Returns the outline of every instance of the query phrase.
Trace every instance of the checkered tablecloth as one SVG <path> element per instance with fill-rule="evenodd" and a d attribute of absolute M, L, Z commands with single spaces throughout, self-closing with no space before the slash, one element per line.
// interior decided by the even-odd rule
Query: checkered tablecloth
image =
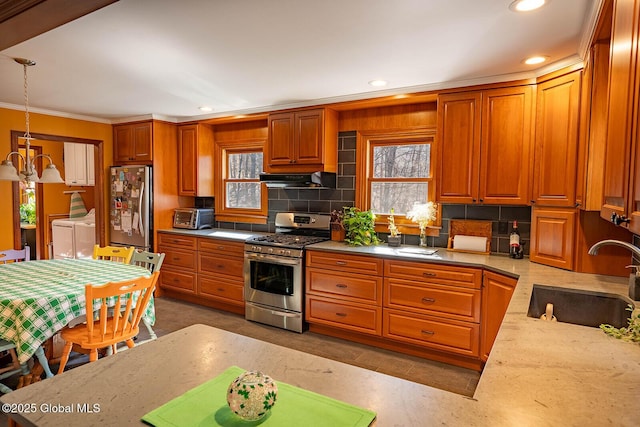
<path fill-rule="evenodd" d="M 41 260 L 0 265 L 0 338 L 14 342 L 20 363 L 26 362 L 42 344 L 74 319 L 85 314 L 85 285 L 89 283 L 99 286 L 108 282 L 128 280 L 145 275 L 149 276 L 149 271 L 139 266 L 110 261 L 87 259 L 66 259 L 64 260 Z M 152 326 L 155 322 L 154 303 L 152 297 L 143 317 Z"/>

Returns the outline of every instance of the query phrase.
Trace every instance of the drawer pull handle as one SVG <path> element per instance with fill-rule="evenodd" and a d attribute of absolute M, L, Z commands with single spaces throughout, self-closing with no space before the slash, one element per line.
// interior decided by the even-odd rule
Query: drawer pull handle
<path fill-rule="evenodd" d="M 224 292 L 225 289 L 224 288 L 220 288 L 220 287 L 216 289 L 220 292 Z"/>
<path fill-rule="evenodd" d="M 175 261 L 179 261 L 182 259 L 179 257 L 173 257 L 172 260 Z"/>
<path fill-rule="evenodd" d="M 174 282 L 172 283 L 180 283 L 180 280 L 176 278 L 175 277 L 172 281 Z"/>
<path fill-rule="evenodd" d="M 337 260 L 336 265 L 347 265 L 347 262 L 343 261 L 338 261 Z"/>
<path fill-rule="evenodd" d="M 421 330 L 421 333 L 427 335 L 433 335 L 436 333 L 433 331 L 425 330 Z"/>
<path fill-rule="evenodd" d="M 217 266 L 216 264 L 216 268 L 220 269 L 224 269 L 226 267 L 222 264 L 218 264 Z"/>
<path fill-rule="evenodd" d="M 224 246 L 220 245 L 219 246 L 218 244 L 217 249 L 222 250 L 226 249 L 225 248 Z"/>
<path fill-rule="evenodd" d="M 423 272 L 423 276 L 426 277 L 435 277 L 437 274 L 436 273 L 428 272 Z"/>
<path fill-rule="evenodd" d="M 341 283 L 337 284 L 336 285 L 337 288 L 346 289 L 347 287 L 347 285 L 345 284 L 339 284 Z"/>
<path fill-rule="evenodd" d="M 337 315 L 335 316 L 341 317 L 345 317 L 348 315 L 345 313 L 339 312 L 335 314 Z"/>
<path fill-rule="evenodd" d="M 424 297 L 422 298 L 422 302 L 427 303 L 434 303 L 436 300 L 434 298 Z"/>

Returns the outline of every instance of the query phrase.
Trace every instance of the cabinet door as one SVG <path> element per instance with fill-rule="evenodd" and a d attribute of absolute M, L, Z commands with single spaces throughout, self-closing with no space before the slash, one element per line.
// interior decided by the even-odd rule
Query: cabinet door
<path fill-rule="evenodd" d="M 481 101 L 481 92 L 476 92 L 456 94 L 445 94 L 438 97 L 438 118 L 439 158 L 438 179 L 436 183 L 438 190 L 438 201 L 448 203 L 463 203 L 468 204 L 478 202 L 478 187 L 481 125 L 480 117 Z"/>
<path fill-rule="evenodd" d="M 487 204 L 510 204 L 527 205 L 530 200 L 530 183 L 529 178 L 532 172 L 531 163 L 532 115 L 533 89 L 529 86 L 518 87 L 490 90 L 482 93 L 482 131 L 480 165 L 479 196 L 478 201 Z"/>
<path fill-rule="evenodd" d="M 64 142 L 64 168 L 65 184 L 69 186 L 74 186 L 87 185 L 87 163 L 86 148 L 85 144 L 72 143 Z"/>
<path fill-rule="evenodd" d="M 288 165 L 294 162 L 294 117 L 293 113 L 280 113 L 269 115 L 268 123 L 269 129 L 266 167 L 275 166 Z"/>
<path fill-rule="evenodd" d="M 635 142 L 634 155 L 631 160 L 630 187 L 628 209 L 630 222 L 629 223 L 629 230 L 635 234 L 640 235 L 640 129 L 639 127 Z M 638 121 L 640 122 L 640 117 Z"/>
<path fill-rule="evenodd" d="M 139 123 L 114 126 L 114 160 L 116 163 L 133 164 L 131 163 L 149 164 L 152 162 L 152 122 Z"/>
<path fill-rule="evenodd" d="M 322 155 L 323 127 L 323 110 L 312 110 L 300 112 L 295 114 L 295 125 L 294 150 L 295 154 L 294 163 L 303 164 L 322 164 L 323 160 Z"/>
<path fill-rule="evenodd" d="M 579 112 L 581 72 L 577 71 L 539 84 L 537 92 L 537 102 L 533 196 L 534 203 L 545 206 L 574 207 L 576 200 L 576 194 Z"/>
<path fill-rule="evenodd" d="M 573 270 L 574 248 L 574 241 L 576 218 L 576 212 L 575 208 L 571 209 L 555 208 L 545 208 L 533 207 L 532 211 L 531 236 L 530 261 L 569 270 Z"/>
<path fill-rule="evenodd" d="M 509 304 L 514 290 L 517 283 L 516 279 L 491 272 L 485 271 L 483 275 L 481 330 L 481 349 L 480 356 L 483 361 L 487 360 L 491 349 L 496 337 Z"/>
<path fill-rule="evenodd" d="M 133 129 L 134 149 L 133 158 L 132 160 L 143 162 L 152 162 L 152 123 L 149 122 L 135 125 Z"/>
<path fill-rule="evenodd" d="M 90 144 L 85 144 L 86 154 L 87 176 L 87 185 L 92 186 L 96 185 L 95 184 L 95 149 L 94 145 Z"/>
<path fill-rule="evenodd" d="M 196 182 L 197 184 L 197 170 L 196 166 L 197 162 L 197 125 L 189 125 L 179 127 L 178 140 L 179 174 L 179 185 L 178 189 L 179 195 L 188 196 L 195 196 L 197 191 Z"/>
<path fill-rule="evenodd" d="M 114 150 L 114 162 L 117 163 L 129 162 L 134 156 L 134 149 L 133 130 L 132 126 L 125 125 L 123 126 L 118 126 L 114 127 L 114 140 L 113 144 Z"/>
<path fill-rule="evenodd" d="M 609 80 L 609 107 L 607 133 L 607 143 L 605 160 L 604 191 L 601 217 L 610 221 L 613 213 L 622 216 L 627 216 L 627 198 L 629 194 L 629 176 L 632 147 L 634 110 L 634 98 L 637 94 L 637 87 L 634 91 L 634 83 L 636 78 L 638 39 L 638 29 L 640 17 L 640 2 L 632 0 L 616 0 L 614 4 L 610 57 Z"/>

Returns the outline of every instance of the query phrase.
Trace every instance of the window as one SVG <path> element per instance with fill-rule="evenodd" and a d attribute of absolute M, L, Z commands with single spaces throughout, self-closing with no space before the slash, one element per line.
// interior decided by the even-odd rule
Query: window
<path fill-rule="evenodd" d="M 220 172 L 217 189 L 216 210 L 217 220 L 224 221 L 262 223 L 266 222 L 267 210 L 267 198 L 266 189 L 259 179 L 259 175 L 263 170 L 263 141 L 236 141 L 216 144 L 218 161 L 217 165 Z"/>
<path fill-rule="evenodd" d="M 397 224 L 404 225 L 401 232 L 408 234 L 416 232 L 418 226 L 403 218 L 404 214 L 410 210 L 415 202 L 435 201 L 435 186 L 433 182 L 432 151 L 435 132 L 430 130 L 421 130 L 417 131 L 381 133 L 369 132 L 360 134 L 358 139 L 357 162 L 361 165 L 357 177 L 357 205 L 362 209 L 371 209 L 377 216 L 377 231 L 386 231 L 387 215 L 394 209 Z"/>

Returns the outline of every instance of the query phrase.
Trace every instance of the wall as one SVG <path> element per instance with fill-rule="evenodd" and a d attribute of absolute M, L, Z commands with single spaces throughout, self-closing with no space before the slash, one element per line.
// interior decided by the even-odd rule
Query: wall
<path fill-rule="evenodd" d="M 104 141 L 104 169 L 112 162 L 112 128 L 110 124 L 100 123 L 83 120 L 46 115 L 30 112 L 30 124 L 31 132 Z M 12 183 L 8 181 L 0 181 L 0 248 L 8 248 L 13 247 L 12 210 Z M 0 108 L 0 160 L 4 160 L 11 149 L 10 132 L 14 130 L 24 132 L 25 126 L 25 118 L 24 111 Z M 63 195 L 62 191 L 71 189 L 62 184 L 46 184 L 58 187 L 55 192 L 45 193 L 45 208 L 64 212 L 68 207 L 68 195 Z M 56 166 L 63 169 L 62 154 L 60 153 L 59 158 L 53 159 Z M 44 148 L 42 152 L 47 153 L 48 148 Z M 35 141 L 32 145 L 38 145 Z M 89 202 L 85 197 L 85 203 Z"/>
<path fill-rule="evenodd" d="M 268 224 L 218 223 L 218 227 L 230 229 L 264 232 L 275 232 L 274 220 L 277 212 L 287 211 L 321 213 L 329 214 L 334 209 L 338 210 L 345 206 L 353 206 L 355 202 L 356 148 L 356 131 L 340 132 L 338 139 L 338 181 L 336 189 L 269 189 L 269 215 Z M 519 229 L 524 246 L 525 254 L 528 254 L 531 208 L 527 206 L 486 206 L 464 205 L 443 205 L 442 212 L 442 228 L 439 236 L 433 237 L 428 237 L 428 246 L 446 247 L 448 240 L 448 229 L 449 219 L 455 218 L 492 220 L 493 224 L 491 249 L 495 253 L 509 253 L 509 234 L 511 223 L 514 219 L 518 221 Z M 419 237 L 415 235 L 402 235 L 403 244 L 412 245 L 418 245 Z M 509 221 L 509 231 L 505 234 L 498 234 L 498 221 Z M 380 237 L 386 241 L 387 235 L 379 232 Z"/>

